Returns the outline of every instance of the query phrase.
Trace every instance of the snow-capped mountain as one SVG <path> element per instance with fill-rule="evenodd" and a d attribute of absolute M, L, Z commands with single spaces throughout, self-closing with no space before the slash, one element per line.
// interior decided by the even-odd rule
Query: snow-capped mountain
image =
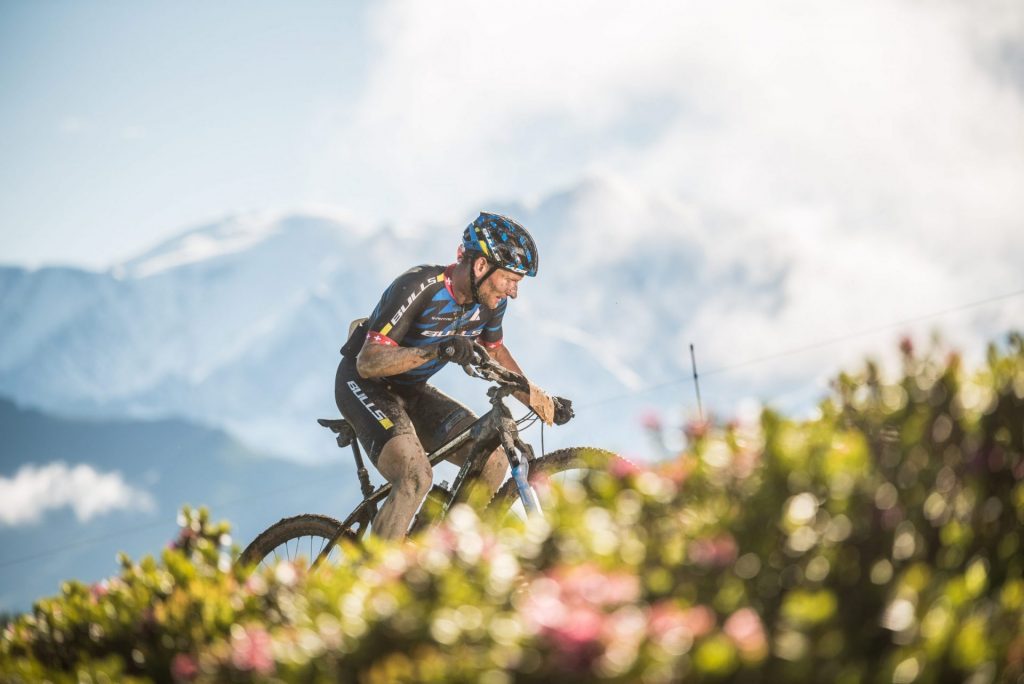
<path fill-rule="evenodd" d="M 253 447 L 317 461 L 334 451 L 312 419 L 335 414 L 333 376 L 349 321 L 368 314 L 391 279 L 414 264 L 450 262 L 463 226 L 427 226 L 401 231 L 361 226 L 324 215 L 240 215 L 189 231 L 103 274 L 66 268 L 0 269 L 0 395 L 66 415 L 180 416 L 224 428 Z M 840 234 L 811 241 L 796 228 L 747 226 L 727 215 L 701 211 L 676 199 L 639 191 L 617 178 L 595 177 L 534 204 L 496 204 L 482 209 L 507 212 L 529 226 L 542 250 L 539 277 L 525 284 L 506 317 L 506 341 L 521 363 L 539 384 L 576 400 L 581 417 L 547 442 L 587 442 L 628 449 L 638 435 L 626 429 L 645 406 L 693 409 L 688 342 L 695 341 L 704 368 L 713 370 L 906 316 L 892 301 L 890 287 L 867 275 L 852 294 Z M 704 385 L 705 404 L 731 410 L 743 396 L 786 396 L 804 403 L 822 392 L 822 380 L 869 348 L 892 346 L 888 337 L 841 349 L 824 349 L 820 356 L 783 357 L 735 376 L 723 373 Z M 935 275 L 924 280 L 912 314 L 956 302 L 957 284 L 929 264 Z M 478 410 L 486 406 L 478 383 L 453 371 L 438 375 L 438 384 Z M 1006 323 L 1006 315 L 988 321 L 992 330 Z M 655 393 L 643 389 L 669 383 Z"/>
<path fill-rule="evenodd" d="M 395 240 L 385 230 L 370 236 L 356 227 L 321 216 L 295 215 L 279 217 L 242 216 L 192 230 L 104 274 L 62 268 L 0 269 L 0 327 L 7 331 L 0 340 L 0 393 L 22 402 L 66 413 L 161 416 L 180 415 L 219 425 L 261 424 L 270 412 L 282 417 L 308 402 L 308 397 L 295 397 L 319 365 L 327 396 L 346 321 L 361 310 L 358 304 L 380 295 L 372 277 L 359 266 L 380 253 L 374 242 L 395 242 L 395 258 L 412 244 Z"/>

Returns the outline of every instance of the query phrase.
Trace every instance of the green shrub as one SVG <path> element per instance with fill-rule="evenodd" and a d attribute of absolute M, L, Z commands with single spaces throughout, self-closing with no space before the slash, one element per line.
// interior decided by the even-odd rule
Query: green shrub
<path fill-rule="evenodd" d="M 246 577 L 225 562 L 226 526 L 211 526 L 205 512 L 185 512 L 182 538 L 159 561 L 123 562 L 121 576 L 92 587 L 68 582 L 60 597 L 39 602 L 32 613 L 6 626 L 0 644 L 0 673 L 8 681 L 120 681 L 132 677 L 159 681 L 550 682 L 618 681 L 871 682 L 1019 681 L 1024 675 L 1024 433 L 1024 340 L 1015 334 L 1003 350 L 991 346 L 985 367 L 968 374 L 956 356 L 918 355 L 906 344 L 902 378 L 887 383 L 871 363 L 858 374 L 841 376 L 814 420 L 793 421 L 766 410 L 757 425 L 691 426 L 686 454 L 648 468 L 626 466 L 554 487 L 560 495 L 546 520 L 488 520 L 461 506 L 443 524 L 408 542 L 344 548 L 342 562 L 309 575 L 287 563 Z"/>

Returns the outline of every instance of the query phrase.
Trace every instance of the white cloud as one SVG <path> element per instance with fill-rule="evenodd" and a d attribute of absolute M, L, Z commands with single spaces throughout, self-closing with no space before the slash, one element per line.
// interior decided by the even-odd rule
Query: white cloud
<path fill-rule="evenodd" d="M 627 179 L 633 195 L 604 206 L 584 202 L 592 216 L 566 216 L 565 234 L 592 236 L 556 267 L 581 278 L 636 251 L 638 233 L 665 251 L 695 258 L 673 272 L 662 267 L 660 308 L 687 308 L 682 329 L 666 331 L 678 341 L 696 340 L 709 366 L 720 366 L 867 330 L 1017 289 L 1024 243 L 1020 220 L 1024 206 L 1024 88 L 1012 62 L 1024 52 L 1024 6 L 1010 0 L 922 3 L 911 0 L 809 0 L 698 2 L 475 3 L 467 0 L 437 8 L 408 0 L 376 4 L 372 18 L 377 47 L 366 90 L 338 131 L 334 154 L 351 167 L 337 176 L 382 191 L 365 197 L 390 212 L 458 226 L 473 206 L 494 197 L 535 198 L 598 168 Z M 653 304 L 619 287 L 620 308 L 609 307 L 602 291 L 570 290 L 579 325 L 619 328 L 615 311 L 658 329 L 658 320 L 637 313 Z M 899 329 L 777 363 L 762 372 L 776 376 L 858 359 L 866 348 L 888 347 Z M 978 311 L 904 327 L 918 333 L 956 323 L 966 337 L 950 341 L 974 346 L 999 327 Z M 1017 301 L 997 306 L 999 320 L 1012 321 Z M 622 340 L 608 340 L 636 368 Z M 558 236 L 549 232 L 542 247 L 547 257 Z"/>
<path fill-rule="evenodd" d="M 340 128 L 335 153 L 361 188 L 379 187 L 388 211 L 445 220 L 492 196 L 536 196 L 594 166 L 613 168 L 635 180 L 758 220 L 807 202 L 838 210 L 845 230 L 908 233 L 933 251 L 971 225 L 973 230 L 1007 232 L 1021 209 L 1016 190 L 1024 179 L 1024 101 L 993 64 L 998 45 L 1021 45 L 1020 12 L 1007 2 L 919 3 L 906 0 L 793 0 L 768 4 L 747 0 L 726 3 L 656 2 L 498 3 L 455 2 L 441 12 L 429 4 L 399 0 L 378 4 L 372 18 L 378 48 L 363 96 Z"/>
<path fill-rule="evenodd" d="M 47 511 L 68 507 L 72 509 L 79 520 L 85 522 L 97 516 L 117 510 L 151 511 L 156 506 L 151 494 L 126 484 L 120 472 L 100 473 L 90 466 L 82 464 L 71 467 L 62 462 L 54 462 L 44 466 L 28 465 L 22 466 L 12 478 L 0 477 L 0 525 L 15 526 L 39 522 Z"/>

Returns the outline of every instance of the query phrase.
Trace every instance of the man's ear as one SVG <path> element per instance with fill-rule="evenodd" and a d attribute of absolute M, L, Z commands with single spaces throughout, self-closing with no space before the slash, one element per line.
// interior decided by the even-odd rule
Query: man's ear
<path fill-rule="evenodd" d="M 488 268 L 488 263 L 485 257 L 479 256 L 481 257 L 476 257 L 473 261 L 473 268 L 474 272 L 477 277 L 482 277 L 486 272 Z"/>

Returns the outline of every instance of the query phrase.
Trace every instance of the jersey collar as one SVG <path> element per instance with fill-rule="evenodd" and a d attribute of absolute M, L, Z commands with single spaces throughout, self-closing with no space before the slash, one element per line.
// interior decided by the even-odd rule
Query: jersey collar
<path fill-rule="evenodd" d="M 453 263 L 445 268 L 444 275 L 444 281 L 446 289 L 454 302 L 458 305 L 458 302 L 454 292 L 452 278 L 452 274 L 457 264 Z"/>

